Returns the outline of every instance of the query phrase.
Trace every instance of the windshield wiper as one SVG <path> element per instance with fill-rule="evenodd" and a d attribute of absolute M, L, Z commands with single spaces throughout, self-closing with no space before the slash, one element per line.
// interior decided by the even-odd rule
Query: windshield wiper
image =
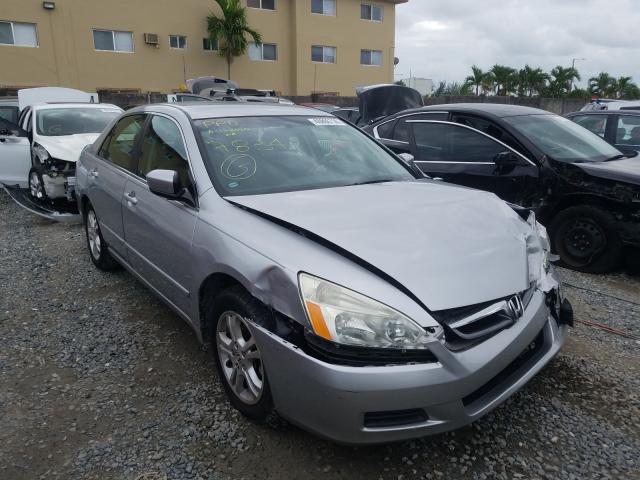
<path fill-rule="evenodd" d="M 358 182 L 346 185 L 344 186 L 355 186 L 373 184 L 391 182 L 394 180 L 392 179 L 380 179 L 376 180 L 373 180 Z"/>
<path fill-rule="evenodd" d="M 617 160 L 622 159 L 627 157 L 627 155 L 623 154 L 619 154 L 606 159 L 605 162 Z"/>

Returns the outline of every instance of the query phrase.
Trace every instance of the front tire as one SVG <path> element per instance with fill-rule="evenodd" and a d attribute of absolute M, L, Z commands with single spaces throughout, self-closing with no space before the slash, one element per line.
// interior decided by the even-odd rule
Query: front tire
<path fill-rule="evenodd" d="M 29 172 L 28 182 L 29 184 L 29 193 L 33 199 L 39 202 L 44 202 L 47 200 L 47 196 L 44 184 L 42 175 L 40 171 L 37 167 L 32 167 Z"/>
<path fill-rule="evenodd" d="M 111 271 L 117 269 L 119 265 L 109 253 L 108 246 L 102 236 L 97 216 L 91 205 L 88 205 L 85 218 L 85 229 L 87 244 L 92 262 L 99 269 L 105 271 Z"/>
<path fill-rule="evenodd" d="M 215 299 L 209 313 L 212 327 L 212 344 L 219 378 L 231 404 L 244 415 L 254 420 L 266 421 L 275 411 L 261 351 L 251 330 L 249 320 L 260 324 L 268 321 L 269 313 L 265 307 L 241 287 L 235 286 L 224 291 Z"/>
<path fill-rule="evenodd" d="M 550 228 L 554 250 L 559 255 L 563 265 L 578 271 L 590 273 L 605 273 L 615 268 L 620 262 L 622 247 L 622 243 L 616 227 L 615 220 L 610 213 L 600 207 L 589 205 L 582 205 L 567 208 L 556 215 L 551 223 Z"/>

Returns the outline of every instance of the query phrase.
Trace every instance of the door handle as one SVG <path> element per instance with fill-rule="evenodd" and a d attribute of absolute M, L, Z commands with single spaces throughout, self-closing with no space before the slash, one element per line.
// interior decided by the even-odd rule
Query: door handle
<path fill-rule="evenodd" d="M 97 169 L 93 169 L 88 172 L 88 176 L 91 178 L 96 178 L 100 175 L 99 174 Z"/>
<path fill-rule="evenodd" d="M 138 199 L 137 199 L 134 191 L 132 191 L 124 195 L 127 197 L 127 201 L 129 206 L 137 205 L 138 201 Z"/>

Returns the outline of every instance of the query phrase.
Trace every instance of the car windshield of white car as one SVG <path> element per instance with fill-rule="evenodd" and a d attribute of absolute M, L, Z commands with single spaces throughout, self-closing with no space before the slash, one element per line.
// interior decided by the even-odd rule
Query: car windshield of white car
<path fill-rule="evenodd" d="M 415 178 L 404 165 L 373 140 L 336 117 L 292 116 L 268 116 L 260 117 L 220 118 L 197 120 L 195 124 L 205 150 L 204 155 L 208 171 L 219 193 L 224 196 L 260 194 L 345 186 L 357 184 L 411 180 Z"/>
<path fill-rule="evenodd" d="M 598 162 L 607 160 L 620 155 L 620 152 L 597 135 L 568 119 L 554 115 L 524 115 L 511 117 L 507 119 L 512 126 L 527 138 L 546 155 L 554 160 L 573 163 L 588 162 Z M 602 117 L 603 124 L 606 119 Z"/>
<path fill-rule="evenodd" d="M 106 126 L 116 117 L 121 113 L 120 110 L 113 108 L 50 108 L 37 111 L 36 118 L 36 126 L 38 134 L 44 136 L 62 136 L 80 134 L 101 133 Z"/>

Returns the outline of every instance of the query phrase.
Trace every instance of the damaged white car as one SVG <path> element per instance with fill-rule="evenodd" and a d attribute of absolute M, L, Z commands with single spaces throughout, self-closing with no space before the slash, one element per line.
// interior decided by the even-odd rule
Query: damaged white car
<path fill-rule="evenodd" d="M 75 166 L 83 148 L 94 141 L 108 124 L 123 111 L 119 107 L 109 104 L 89 103 L 95 100 L 95 95 L 75 90 L 62 88 L 38 88 L 19 91 L 20 114 L 17 125 L 6 125 L 0 132 L 0 155 L 3 160 L 0 170 L 0 181 L 6 185 L 16 185 L 20 187 L 27 187 L 32 198 L 41 203 L 56 201 L 72 202 L 74 200 Z M 62 101 L 67 103 L 52 103 Z"/>

